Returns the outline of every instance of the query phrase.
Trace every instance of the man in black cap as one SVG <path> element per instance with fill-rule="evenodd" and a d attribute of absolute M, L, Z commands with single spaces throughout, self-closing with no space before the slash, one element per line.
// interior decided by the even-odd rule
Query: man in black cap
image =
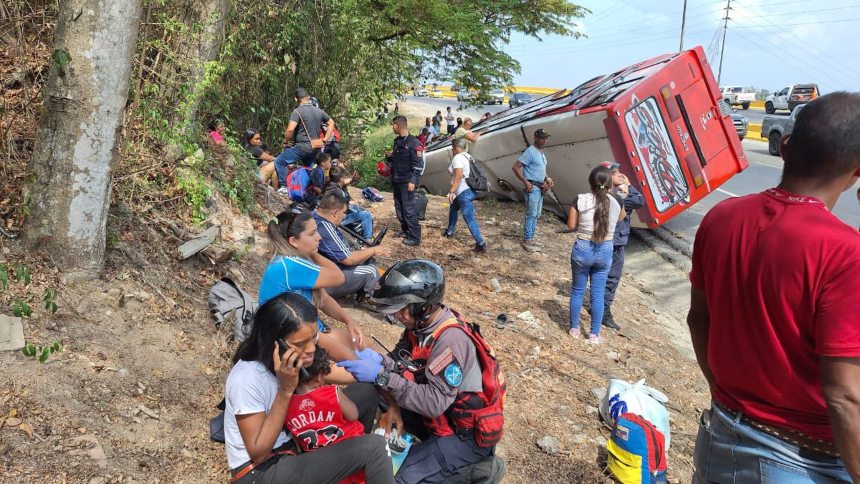
<path fill-rule="evenodd" d="M 620 165 L 615 162 L 606 161 L 602 165 L 611 170 L 612 192 L 622 199 L 625 212 L 625 218 L 616 224 L 613 240 L 613 247 L 612 264 L 607 279 L 604 300 L 605 309 L 602 324 L 610 329 L 621 330 L 620 325 L 615 321 L 610 309 L 622 274 L 624 262 L 624 251 L 629 239 L 630 231 L 630 215 L 632 211 L 644 206 L 644 196 L 631 185 L 629 179 L 619 171 Z"/>
<path fill-rule="evenodd" d="M 406 118 L 399 114 L 392 121 L 392 129 L 397 136 L 394 140 L 392 150 L 386 152 L 387 162 L 391 169 L 391 179 L 393 188 L 396 213 L 401 224 L 401 228 L 405 236 L 402 242 L 408 246 L 419 246 L 421 237 L 421 229 L 418 222 L 418 216 L 415 197 L 415 190 L 418 186 L 424 167 L 424 148 L 420 141 L 409 133 Z"/>
<path fill-rule="evenodd" d="M 518 178 L 523 184 L 525 193 L 526 209 L 522 247 L 529 252 L 540 252 L 540 244 L 533 240 L 536 232 L 537 221 L 542 212 L 543 196 L 543 191 L 550 189 L 554 186 L 553 180 L 546 175 L 547 159 L 543 150 L 547 140 L 550 136 L 545 129 L 539 129 L 534 132 L 533 145 L 526 149 L 517 161 L 513 164 L 512 169 Z"/>

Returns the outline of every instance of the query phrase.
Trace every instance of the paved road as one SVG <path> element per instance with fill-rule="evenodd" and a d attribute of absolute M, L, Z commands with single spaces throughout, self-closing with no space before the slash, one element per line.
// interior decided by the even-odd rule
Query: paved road
<path fill-rule="evenodd" d="M 407 104 L 411 101 L 420 102 L 421 104 L 433 106 L 437 110 L 441 110 L 444 116 L 447 107 L 450 105 L 458 117 L 471 117 L 475 120 L 479 119 L 484 113 L 489 112 L 494 114 L 509 108 L 507 104 L 499 105 L 486 105 L 474 107 L 474 106 L 460 110 L 460 103 L 453 98 L 443 98 L 415 97 L 408 94 L 402 102 Z M 432 117 L 436 111 L 426 113 L 428 117 Z"/>
<path fill-rule="evenodd" d="M 777 185 L 781 177 L 782 161 L 779 157 L 770 156 L 767 152 L 767 144 L 746 140 L 742 143 L 750 163 L 749 168 L 742 173 L 734 177 L 716 191 L 662 226 L 687 243 L 691 243 L 701 220 L 706 213 L 717 203 L 733 196 L 741 196 L 759 192 Z M 856 195 L 857 185 L 851 189 L 843 193 L 834 209 L 834 213 L 842 220 L 852 226 L 860 226 L 860 205 L 857 200 Z"/>

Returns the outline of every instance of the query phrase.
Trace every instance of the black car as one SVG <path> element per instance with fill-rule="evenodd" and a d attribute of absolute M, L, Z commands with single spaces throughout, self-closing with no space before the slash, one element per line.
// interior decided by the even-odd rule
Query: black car
<path fill-rule="evenodd" d="M 523 105 L 528 103 L 532 101 L 531 97 L 528 93 L 518 92 L 510 95 L 509 98 L 509 107 L 511 108 Z"/>

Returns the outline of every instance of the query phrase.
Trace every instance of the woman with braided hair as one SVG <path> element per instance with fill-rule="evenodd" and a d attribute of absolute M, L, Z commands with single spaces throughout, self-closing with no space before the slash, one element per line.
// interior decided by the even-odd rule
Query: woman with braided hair
<path fill-rule="evenodd" d="M 576 241 L 571 252 L 572 286 L 570 301 L 570 327 L 569 334 L 574 338 L 580 338 L 579 319 L 586 287 L 591 280 L 590 296 L 592 312 L 588 343 L 599 344 L 601 340 L 599 335 L 604 309 L 604 294 L 607 278 L 611 265 L 613 246 L 612 241 L 616 224 L 624 218 L 623 201 L 611 192 L 612 183 L 610 170 L 603 165 L 599 165 L 592 170 L 588 179 L 591 192 L 577 195 L 569 211 L 568 223 L 569 231 L 576 232 Z"/>

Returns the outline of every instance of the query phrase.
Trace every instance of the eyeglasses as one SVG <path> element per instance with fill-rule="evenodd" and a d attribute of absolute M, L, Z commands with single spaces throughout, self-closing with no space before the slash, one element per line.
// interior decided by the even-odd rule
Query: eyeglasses
<path fill-rule="evenodd" d="M 282 212 L 277 215 L 276 220 L 279 225 L 286 223 L 286 229 L 285 233 L 289 235 L 292 224 L 297 216 L 305 213 L 305 210 L 297 206 L 291 206 L 289 209 Z"/>

